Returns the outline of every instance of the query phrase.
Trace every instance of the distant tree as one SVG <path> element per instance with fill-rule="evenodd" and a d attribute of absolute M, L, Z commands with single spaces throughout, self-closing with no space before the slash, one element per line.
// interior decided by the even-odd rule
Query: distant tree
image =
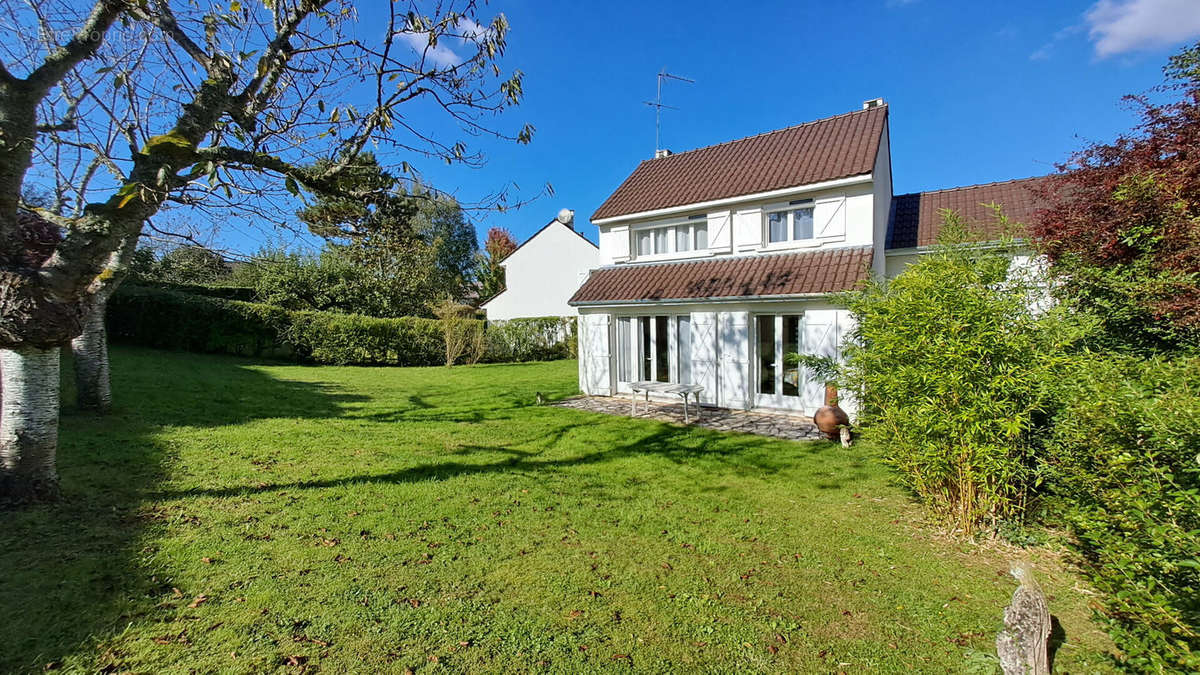
<path fill-rule="evenodd" d="M 505 272 L 500 263 L 509 255 L 517 249 L 518 245 L 508 230 L 498 227 L 494 227 L 489 229 L 484 245 L 484 251 L 478 258 L 476 269 L 480 297 L 485 299 L 493 297 L 505 289 Z"/>
<path fill-rule="evenodd" d="M 134 281 L 147 282 L 159 280 L 158 259 L 153 249 L 145 247 L 137 247 L 131 255 L 128 265 L 127 277 Z"/>
<path fill-rule="evenodd" d="M 186 285 L 191 284 L 202 285 L 216 283 L 229 275 L 230 270 L 225 260 L 217 253 L 207 248 L 196 245 L 186 245 L 173 248 L 164 253 L 157 263 L 157 276 L 159 280 L 169 283 Z"/>
<path fill-rule="evenodd" d="M 1177 99 L 1167 103 L 1154 103 L 1148 96 L 1126 96 L 1140 112 L 1141 123 L 1111 143 L 1093 144 L 1076 153 L 1045 190 L 1049 206 L 1031 226 L 1031 234 L 1051 259 L 1062 290 L 1105 321 L 1109 337 L 1139 347 L 1197 342 L 1200 337 L 1200 98 L 1200 47 L 1199 43 L 1172 57 L 1164 70 L 1167 81 L 1158 90 Z"/>
<path fill-rule="evenodd" d="M 423 199 L 418 202 L 419 207 L 416 216 L 416 228 L 423 241 L 432 248 L 440 289 L 439 296 L 460 300 L 465 298 L 474 278 L 476 258 L 479 250 L 475 226 L 467 219 L 464 211 L 457 201 L 452 198 L 440 195 L 430 199 Z"/>
<path fill-rule="evenodd" d="M 352 199 L 336 194 L 318 194 L 314 202 L 299 211 L 298 216 L 311 232 L 329 242 L 329 254 L 353 261 L 371 275 L 360 279 L 375 289 L 385 291 L 396 299 L 409 298 L 415 302 L 372 303 L 371 307 L 352 311 L 374 315 L 393 316 L 404 305 L 410 313 L 428 314 L 427 303 L 437 298 L 462 298 L 471 274 L 476 248 L 474 227 L 466 219 L 458 202 L 421 185 L 407 187 L 381 167 L 371 154 L 363 154 L 338 179 L 343 191 L 371 195 L 371 199 Z"/>

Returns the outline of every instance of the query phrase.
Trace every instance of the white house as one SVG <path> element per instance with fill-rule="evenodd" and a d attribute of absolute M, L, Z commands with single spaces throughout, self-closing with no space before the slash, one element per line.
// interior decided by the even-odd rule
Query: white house
<path fill-rule="evenodd" d="M 502 261 L 505 272 L 505 290 L 481 304 L 489 320 L 505 320 L 517 318 L 540 317 L 575 316 L 579 311 L 567 303 L 573 293 L 587 277 L 590 269 L 599 266 L 599 252 L 595 245 L 574 229 L 574 213 L 567 209 L 562 209 L 556 218 L 549 222 Z"/>
<path fill-rule="evenodd" d="M 580 387 L 591 396 L 627 393 L 630 381 L 649 380 L 702 384 L 701 402 L 731 408 L 766 408 L 811 414 L 824 403 L 824 385 L 802 368 L 785 365 L 785 355 L 796 352 L 840 357 L 839 347 L 853 320 L 848 311 L 831 303 L 828 294 L 853 288 L 873 275 L 895 274 L 936 239 L 941 207 L 957 208 L 968 220 L 987 226 L 988 211 L 981 204 L 1006 201 L 1008 215 L 1020 220 L 1034 207 L 1027 180 L 893 197 L 887 107 L 880 99 L 866 102 L 861 110 L 730 142 L 643 161 L 591 217 L 599 229 L 600 264 L 569 301 L 579 312 Z"/>

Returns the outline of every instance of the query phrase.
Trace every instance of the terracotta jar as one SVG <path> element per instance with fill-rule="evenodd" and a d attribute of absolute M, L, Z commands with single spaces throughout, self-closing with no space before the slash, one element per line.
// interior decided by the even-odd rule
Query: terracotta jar
<path fill-rule="evenodd" d="M 832 385 L 826 385 L 826 405 L 817 410 L 813 417 L 814 422 L 819 430 L 830 440 L 842 440 L 844 445 L 848 439 L 848 429 L 850 422 L 848 415 L 844 410 L 837 406 L 837 388 Z"/>

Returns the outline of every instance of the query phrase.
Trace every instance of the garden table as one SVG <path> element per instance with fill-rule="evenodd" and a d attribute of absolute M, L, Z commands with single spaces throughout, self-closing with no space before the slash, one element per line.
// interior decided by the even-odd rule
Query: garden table
<path fill-rule="evenodd" d="M 639 392 L 644 392 L 647 410 L 649 405 L 649 393 L 653 392 L 657 393 L 674 394 L 680 396 L 683 400 L 685 424 L 690 423 L 688 399 L 691 396 L 699 412 L 699 403 L 698 396 L 703 390 L 702 386 L 694 384 L 677 384 L 653 381 L 638 381 L 630 384 L 631 394 L 631 417 L 636 415 L 636 397 Z"/>

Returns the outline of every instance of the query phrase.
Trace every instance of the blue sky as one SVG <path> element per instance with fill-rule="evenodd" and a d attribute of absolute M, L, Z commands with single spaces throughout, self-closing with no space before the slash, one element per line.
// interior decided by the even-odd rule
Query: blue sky
<path fill-rule="evenodd" d="M 488 163 L 479 169 L 415 162 L 428 181 L 470 203 L 515 182 L 528 197 L 550 182 L 556 193 L 514 212 L 472 214 L 481 237 L 491 225 L 506 227 L 522 242 L 564 207 L 575 209 L 578 229 L 596 239 L 587 217 L 654 147 L 654 113 L 643 101 L 653 99 L 659 68 L 695 79 L 695 84 L 667 83 L 663 101 L 680 109 L 663 112 L 663 145 L 678 152 L 858 109 L 864 99 L 882 97 L 890 104 L 891 144 L 895 191 L 900 193 L 1045 174 L 1087 140 L 1108 140 L 1134 123 L 1134 115 L 1118 101 L 1125 93 L 1142 92 L 1159 83 L 1166 57 L 1200 34 L 1200 0 L 1100 0 L 996 3 L 928 0 L 750 3 L 708 2 L 551 2 L 504 0 L 482 7 L 481 19 L 503 11 L 512 26 L 504 67 L 525 71 L 525 101 L 497 121 L 511 131 L 528 121 L 538 128 L 533 143 L 526 146 L 462 137 L 487 153 Z M 231 248 L 253 251 L 264 236 L 226 231 L 222 237 Z"/>

